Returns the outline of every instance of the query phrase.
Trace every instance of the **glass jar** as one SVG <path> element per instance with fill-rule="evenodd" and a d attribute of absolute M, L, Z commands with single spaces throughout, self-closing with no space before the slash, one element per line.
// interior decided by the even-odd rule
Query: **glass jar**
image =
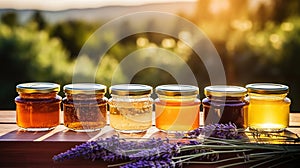
<path fill-rule="evenodd" d="M 250 102 L 248 114 L 248 125 L 250 129 L 261 131 L 283 131 L 289 124 L 289 116 L 291 100 L 287 96 L 289 90 L 288 86 L 280 84 L 268 83 L 254 83 L 246 85 L 248 92 L 247 100 Z"/>
<path fill-rule="evenodd" d="M 60 89 L 60 85 L 54 83 L 40 82 L 34 82 L 30 83 L 25 83 L 16 85 L 16 90 L 20 96 L 15 97 L 16 109 L 16 122 L 19 127 L 28 131 L 45 131 L 50 130 L 54 128 L 59 125 L 60 108 L 61 98 L 57 93 L 58 93 Z"/>
<path fill-rule="evenodd" d="M 150 96 L 152 92 L 152 87 L 147 85 L 133 84 L 122 84 L 118 85 L 114 85 L 110 87 L 110 92 L 112 97 L 109 100 L 110 122 L 110 126 L 119 132 L 126 133 L 133 133 L 144 132 L 152 126 L 152 107 L 153 101 Z"/>
<path fill-rule="evenodd" d="M 179 131 L 186 132 L 195 129 L 199 127 L 199 123 L 200 107 L 201 101 L 196 97 L 199 93 L 199 88 L 194 86 L 188 85 L 183 85 L 171 84 L 169 85 L 161 85 L 156 87 L 155 91 L 158 97 L 155 101 L 156 127 L 161 130 L 169 132 L 170 131 Z"/>
<path fill-rule="evenodd" d="M 64 123 L 65 126 L 71 130 L 78 132 L 89 132 L 101 130 L 107 123 L 106 117 L 107 113 L 107 98 L 104 96 L 106 92 L 106 86 L 104 85 L 92 83 L 78 83 L 74 84 L 69 84 L 64 86 L 63 89 L 65 93 L 66 97 L 63 98 Z"/>
<path fill-rule="evenodd" d="M 204 117 L 204 123 L 205 125 L 217 123 L 227 124 L 229 123 L 233 123 L 239 128 L 247 128 L 247 114 L 249 102 L 244 99 L 247 93 L 247 89 L 243 87 L 238 86 L 222 85 L 215 85 L 213 86 L 208 86 L 204 88 L 204 93 L 206 97 L 202 100 Z"/>

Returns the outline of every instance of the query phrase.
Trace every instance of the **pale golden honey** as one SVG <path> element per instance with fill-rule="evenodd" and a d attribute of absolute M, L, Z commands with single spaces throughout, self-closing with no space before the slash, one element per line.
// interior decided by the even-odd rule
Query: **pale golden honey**
<path fill-rule="evenodd" d="M 289 116 L 291 100 L 287 96 L 289 89 L 289 87 L 285 85 L 273 83 L 253 83 L 246 86 L 248 93 L 246 100 L 249 101 L 248 114 L 248 127 L 257 131 L 262 131 L 273 132 L 282 131 L 289 126 Z"/>
<path fill-rule="evenodd" d="M 289 121 L 290 103 L 291 103 L 289 98 L 277 99 L 273 99 L 267 98 L 269 99 L 250 99 L 250 104 L 248 108 L 248 126 L 253 129 L 255 129 L 267 131 L 272 131 L 281 130 L 287 127 L 288 127 Z"/>
<path fill-rule="evenodd" d="M 126 133 L 139 133 L 147 131 L 152 125 L 152 108 L 153 100 L 150 96 L 152 92 L 152 88 L 151 86 L 136 84 L 120 84 L 118 85 L 114 85 L 110 87 L 110 91 L 112 96 L 109 100 L 109 109 L 110 113 L 109 118 L 110 122 L 110 126 L 119 132 Z"/>
<path fill-rule="evenodd" d="M 145 131 L 152 126 L 152 102 L 148 101 L 140 101 L 142 102 L 136 101 L 138 102 L 116 102 L 110 102 L 110 126 L 116 130 L 124 132 L 140 132 Z"/>

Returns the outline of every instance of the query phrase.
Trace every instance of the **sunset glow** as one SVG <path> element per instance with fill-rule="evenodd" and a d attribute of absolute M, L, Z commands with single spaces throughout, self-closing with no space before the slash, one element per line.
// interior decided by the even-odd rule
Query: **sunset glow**
<path fill-rule="evenodd" d="M 156 1 L 150 0 L 128 0 L 124 1 L 120 0 L 43 0 L 45 1 L 37 0 L 4 0 L 0 1 L 0 8 L 25 9 L 31 9 L 50 10 L 54 10 L 52 11 L 61 10 L 71 9 L 88 8 L 94 8 L 106 6 L 116 6 L 114 5 L 123 6 L 131 6 L 148 4 L 161 3 L 166 3 L 187 2 L 197 2 L 197 0 L 154 0 Z"/>
<path fill-rule="evenodd" d="M 228 1 L 229 0 L 212 0 L 211 5 L 210 3 L 210 8 L 211 12 L 216 14 L 220 12 L 221 11 L 223 11 L 228 9 L 230 5 Z"/>

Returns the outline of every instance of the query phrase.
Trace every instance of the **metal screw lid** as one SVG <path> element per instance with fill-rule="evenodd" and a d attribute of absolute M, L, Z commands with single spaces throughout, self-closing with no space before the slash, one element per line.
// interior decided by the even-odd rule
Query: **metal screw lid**
<path fill-rule="evenodd" d="M 151 86 L 139 84 L 121 84 L 117 85 L 114 85 L 110 87 L 110 93 L 115 95 L 124 96 L 135 96 L 151 94 L 153 89 L 152 88 Z"/>
<path fill-rule="evenodd" d="M 199 94 L 199 88 L 195 86 L 189 85 L 171 84 L 167 85 L 163 85 L 157 86 L 155 90 L 157 94 L 169 96 L 188 96 L 195 95 Z"/>
<path fill-rule="evenodd" d="M 249 93 L 268 94 L 284 94 L 288 93 L 289 89 L 289 87 L 285 85 L 273 83 L 252 83 L 254 84 L 250 84 L 246 85 L 246 87 Z"/>
<path fill-rule="evenodd" d="M 106 93 L 106 91 L 107 87 L 104 85 L 93 83 L 77 83 L 73 84 L 69 84 L 64 86 L 63 89 L 65 93 L 70 94 L 93 94 Z"/>
<path fill-rule="evenodd" d="M 18 84 L 16 87 L 16 91 L 19 93 L 42 93 L 59 92 L 60 90 L 60 85 L 55 83 L 43 82 L 29 82 L 31 83 L 26 83 Z"/>
<path fill-rule="evenodd" d="M 207 96 L 212 96 L 221 97 L 225 96 L 232 97 L 241 97 L 246 95 L 247 91 L 247 89 L 243 87 L 238 86 L 224 85 L 215 85 L 211 86 L 208 86 L 204 88 L 204 94 Z"/>

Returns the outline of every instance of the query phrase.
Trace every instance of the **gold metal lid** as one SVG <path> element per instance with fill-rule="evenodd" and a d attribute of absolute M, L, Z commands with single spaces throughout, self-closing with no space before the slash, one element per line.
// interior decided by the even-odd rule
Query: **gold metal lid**
<path fill-rule="evenodd" d="M 69 84 L 64 86 L 63 89 L 65 93 L 70 94 L 91 94 L 106 93 L 106 91 L 107 87 L 104 85 L 92 83 L 77 83 L 73 84 Z"/>
<path fill-rule="evenodd" d="M 195 86 L 189 85 L 171 84 L 167 85 L 163 85 L 157 86 L 155 90 L 157 94 L 169 96 L 188 96 L 195 95 L 199 94 L 199 88 Z"/>
<path fill-rule="evenodd" d="M 16 87 L 16 91 L 19 93 L 42 93 L 59 92 L 60 90 L 60 85 L 55 83 L 41 82 L 29 82 L 31 83 L 26 83 L 18 84 Z"/>
<path fill-rule="evenodd" d="M 212 96 L 221 97 L 225 96 L 234 97 L 241 97 L 246 95 L 247 91 L 247 89 L 243 87 L 238 86 L 224 85 L 215 85 L 211 86 L 208 86 L 204 88 L 204 94 L 207 96 Z"/>
<path fill-rule="evenodd" d="M 284 94 L 288 93 L 289 89 L 289 87 L 285 85 L 273 83 L 252 83 L 254 84 L 250 84 L 246 85 L 246 87 L 249 93 L 268 94 Z"/>
<path fill-rule="evenodd" d="M 115 95 L 124 96 L 135 96 L 151 94 L 152 92 L 152 87 L 147 85 L 135 84 L 121 84 L 117 85 L 114 85 L 110 87 L 110 93 Z"/>

